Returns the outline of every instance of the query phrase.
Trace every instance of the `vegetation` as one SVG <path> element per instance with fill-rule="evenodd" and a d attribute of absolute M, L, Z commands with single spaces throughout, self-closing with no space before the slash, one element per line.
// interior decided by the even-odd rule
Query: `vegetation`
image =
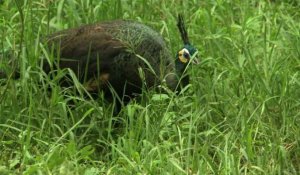
<path fill-rule="evenodd" d="M 89 0 L 63 0 L 59 1 L 41 0 L 8 0 L 0 2 L 0 69 L 11 72 L 14 67 L 21 70 L 20 80 L 13 80 L 11 75 L 8 80 L 0 79 L 0 174 L 199 174 L 298 174 L 300 170 L 300 26 L 299 0 L 271 1 L 201 0 L 179 1 L 171 0 L 167 1 L 151 0 L 116 1 L 108 0 L 95 1 Z M 198 49 L 201 63 L 190 67 L 191 84 L 176 97 L 172 92 L 162 94 L 152 91 L 145 91 L 141 96 L 123 108 L 119 115 L 113 116 L 112 108 L 101 98 L 93 100 L 85 97 L 84 93 L 76 93 L 82 90 L 81 85 L 74 79 L 74 88 L 65 89 L 58 86 L 58 79 L 70 72 L 60 69 L 58 76 L 51 79 L 40 70 L 39 60 L 50 55 L 45 50 L 42 43 L 43 37 L 58 30 L 110 19 L 130 19 L 142 22 L 154 28 L 163 35 L 175 57 L 175 51 L 183 46 L 176 25 L 177 13 L 184 13 L 191 41 Z"/>

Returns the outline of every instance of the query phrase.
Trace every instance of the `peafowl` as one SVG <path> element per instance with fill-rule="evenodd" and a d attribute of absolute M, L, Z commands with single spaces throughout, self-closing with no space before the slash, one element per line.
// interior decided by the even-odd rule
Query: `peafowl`
<path fill-rule="evenodd" d="M 164 83 L 173 91 L 178 91 L 181 87 L 186 86 L 189 82 L 189 75 L 183 74 L 192 56 L 196 53 L 196 49 L 190 44 L 188 36 L 182 16 L 179 15 L 177 25 L 181 34 L 184 46 L 177 52 L 175 62 L 173 56 L 170 52 L 163 38 L 159 33 L 147 26 L 138 22 L 126 20 L 116 20 L 87 25 L 76 28 L 64 30 L 53 34 L 47 37 L 46 44 L 55 56 L 55 61 L 43 60 L 42 68 L 48 74 L 55 70 L 69 68 L 75 73 L 78 79 L 84 86 L 88 92 L 96 94 L 101 90 L 107 99 L 111 98 L 113 94 L 119 96 L 122 102 L 126 103 L 137 94 L 140 94 L 143 87 L 148 88 Z M 61 83 L 64 86 L 69 86 L 71 82 L 63 79 Z"/>

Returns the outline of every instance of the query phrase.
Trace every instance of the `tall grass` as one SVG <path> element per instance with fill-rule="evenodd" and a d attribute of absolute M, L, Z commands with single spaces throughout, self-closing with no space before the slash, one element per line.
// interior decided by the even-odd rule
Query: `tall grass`
<path fill-rule="evenodd" d="M 298 174 L 300 170 L 300 89 L 300 26 L 299 1 L 227 1 L 223 0 L 165 1 L 152 0 L 114 1 L 71 0 L 51 1 L 40 0 L 24 1 L 8 1 L 2 1 L 0 8 L 0 68 L 9 74 L 15 66 L 20 70 L 20 79 L 0 80 L 0 140 L 0 174 L 191 174 Z M 182 94 L 173 98 L 153 91 L 145 92 L 141 98 L 124 107 L 118 116 L 113 116 L 112 107 L 101 98 L 96 100 L 86 99 L 72 88 L 65 89 L 58 86 L 58 79 L 70 73 L 61 70 L 52 80 L 40 70 L 39 59 L 52 56 L 44 50 L 42 44 L 43 37 L 58 30 L 111 19 L 133 19 L 151 26 L 161 32 L 173 53 L 183 45 L 176 27 L 176 13 L 184 13 L 191 42 L 198 48 L 202 64 L 190 66 L 191 84 Z M 75 80 L 76 89 L 83 87 Z M 50 86 L 52 91 L 47 91 Z"/>

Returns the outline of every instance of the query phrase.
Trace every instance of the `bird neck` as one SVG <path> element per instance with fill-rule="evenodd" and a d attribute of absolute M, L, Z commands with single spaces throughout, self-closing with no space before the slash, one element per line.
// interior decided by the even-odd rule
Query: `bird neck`
<path fill-rule="evenodd" d="M 189 78 L 188 74 L 184 73 L 184 72 L 186 68 L 187 64 L 183 64 L 183 63 L 178 60 L 180 59 L 176 59 L 175 64 L 176 68 L 176 72 L 179 80 L 180 80 L 180 85 L 182 88 L 188 85 L 189 83 Z"/>

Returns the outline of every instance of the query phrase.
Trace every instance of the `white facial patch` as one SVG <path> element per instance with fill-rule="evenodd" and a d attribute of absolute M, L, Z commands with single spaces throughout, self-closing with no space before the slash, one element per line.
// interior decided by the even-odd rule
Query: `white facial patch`
<path fill-rule="evenodd" d="M 185 48 L 184 48 L 178 52 L 178 56 L 180 61 L 183 63 L 187 63 L 188 62 L 188 58 L 186 58 L 185 54 L 188 54 L 189 57 L 190 55 L 189 51 Z"/>

